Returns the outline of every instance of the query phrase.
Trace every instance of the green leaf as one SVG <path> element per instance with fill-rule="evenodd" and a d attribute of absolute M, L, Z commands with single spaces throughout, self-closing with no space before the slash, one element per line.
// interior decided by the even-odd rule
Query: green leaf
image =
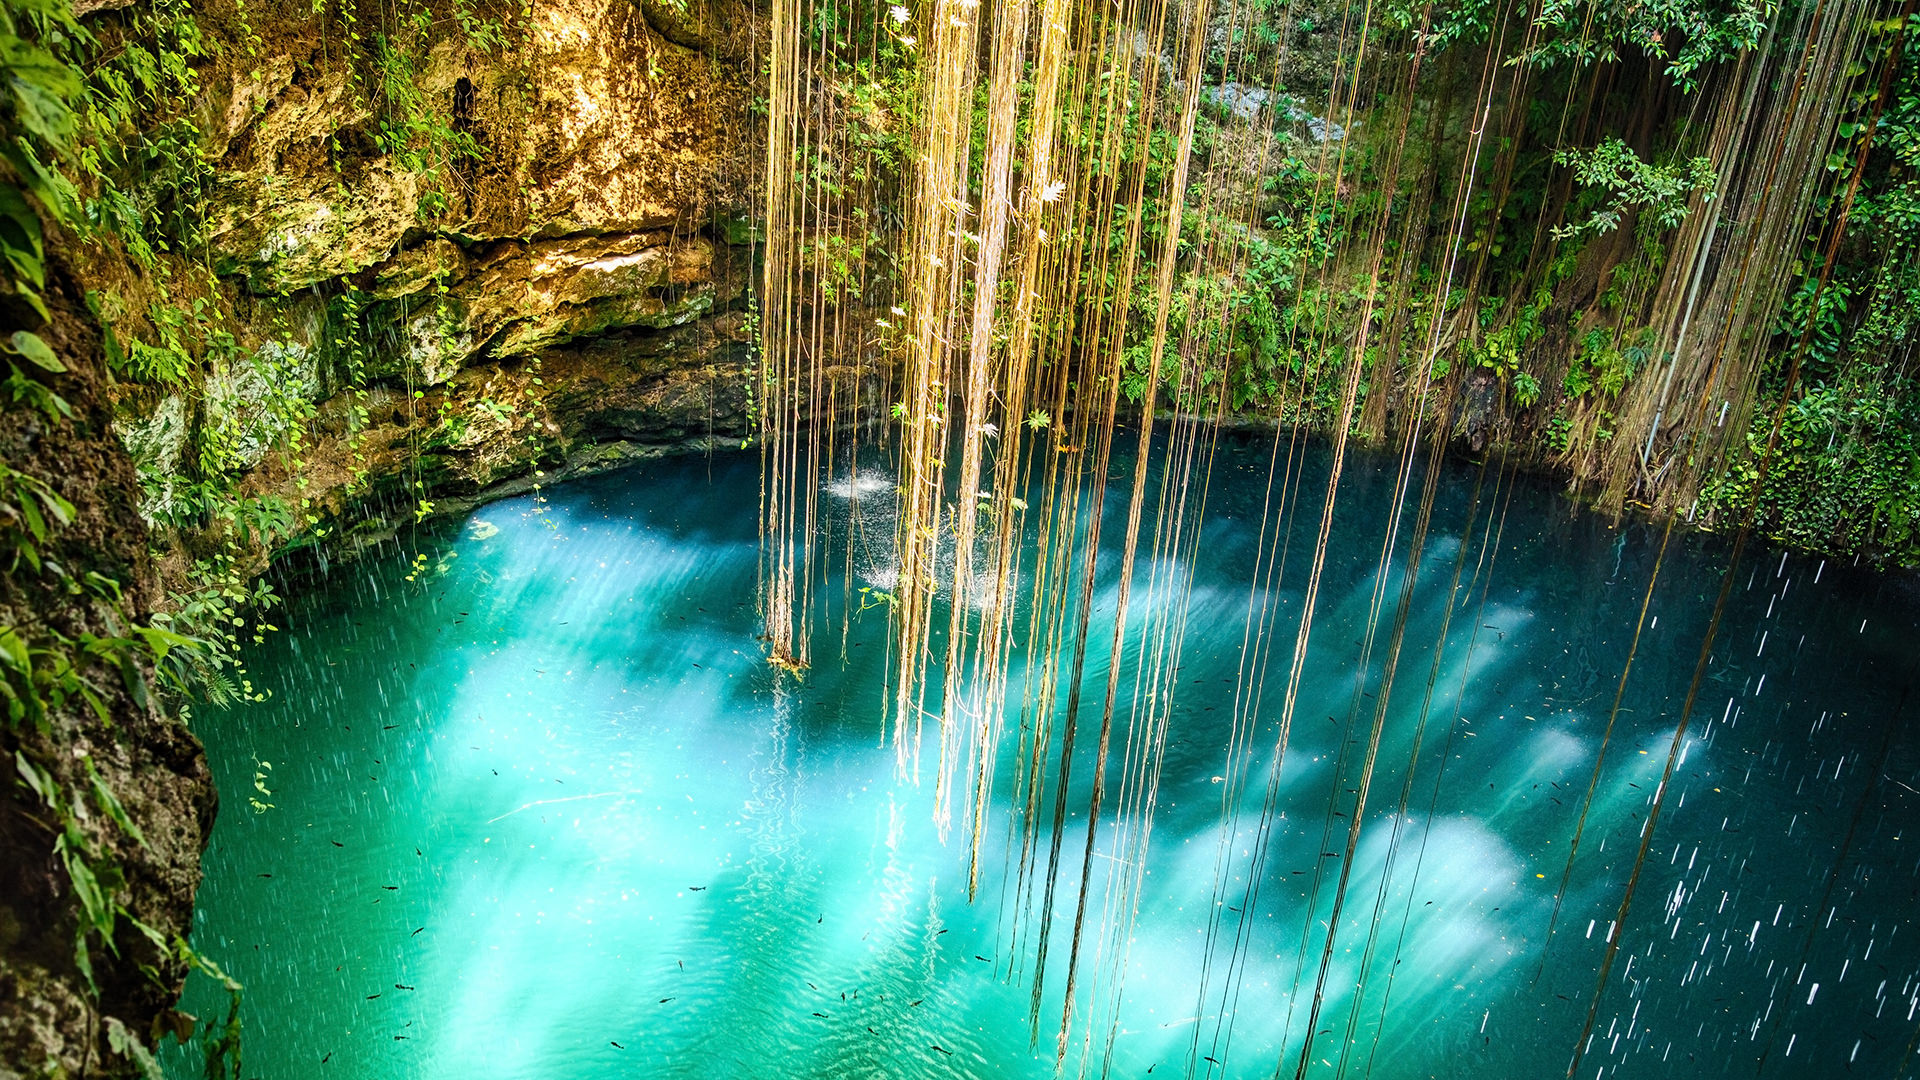
<path fill-rule="evenodd" d="M 24 752 L 16 751 L 15 758 L 16 767 L 29 786 L 48 806 L 58 810 L 58 789 L 51 777 L 46 771 L 25 757 Z"/>
<path fill-rule="evenodd" d="M 27 302 L 40 316 L 43 321 L 51 321 L 51 315 L 44 302 L 37 293 L 20 282 L 16 282 L 15 285 L 18 295 Z"/>
<path fill-rule="evenodd" d="M 87 941 L 87 927 L 83 924 L 77 927 L 75 938 L 75 963 L 90 990 L 97 992 L 97 986 L 94 978 Z"/>
<path fill-rule="evenodd" d="M 25 139 L 16 138 L 9 144 L 0 141 L 0 156 L 13 166 L 24 182 L 27 188 L 56 218 L 69 221 L 78 197 L 71 181 L 58 168 L 51 168 L 41 162 Z"/>
<path fill-rule="evenodd" d="M 76 513 L 76 508 L 67 500 L 43 485 L 39 495 L 42 504 L 58 525 L 63 526 L 70 524 Z"/>
<path fill-rule="evenodd" d="M 86 763 L 95 800 L 108 817 L 121 827 L 126 833 L 143 847 L 151 851 L 151 846 L 136 823 L 132 820 L 89 758 Z"/>
<path fill-rule="evenodd" d="M 39 217 L 20 190 L 10 185 L 0 185 L 0 247 L 4 247 L 8 261 L 13 267 L 17 277 L 44 288 L 44 237 Z"/>
<path fill-rule="evenodd" d="M 28 132 L 54 147 L 65 149 L 74 135 L 76 127 L 71 102 L 82 94 L 83 89 L 79 73 L 43 46 L 9 35 L 0 38 L 0 66 L 6 70 L 6 81 L 15 101 L 17 123 Z"/>
<path fill-rule="evenodd" d="M 29 533 L 36 542 L 44 543 L 47 538 L 47 527 L 33 498 L 29 497 L 20 500 L 18 508 Z"/>
<path fill-rule="evenodd" d="M 52 349 L 36 334 L 22 330 L 13 332 L 10 339 L 8 351 L 21 355 L 44 370 L 53 373 L 64 373 L 69 369 L 54 353 Z"/>
<path fill-rule="evenodd" d="M 174 951 L 173 945 L 162 932 L 127 913 L 122 912 L 128 922 L 152 943 L 157 951 L 164 956 L 171 956 Z"/>
<path fill-rule="evenodd" d="M 132 1061 L 138 1068 L 142 1080 L 165 1080 L 165 1075 L 154 1055 L 132 1031 L 128 1030 L 123 1022 L 113 1017 L 106 1017 L 105 1022 L 110 1046 L 115 1053 Z"/>
<path fill-rule="evenodd" d="M 31 675 L 31 660 L 27 645 L 14 628 L 8 627 L 0 630 L 0 663 L 24 676 Z"/>
<path fill-rule="evenodd" d="M 143 639 L 157 661 L 164 661 L 172 649 L 179 648 L 193 649 L 201 645 L 198 640 L 178 633 L 154 627 L 140 627 L 135 630 Z"/>
<path fill-rule="evenodd" d="M 113 914 L 106 895 L 94 870 L 83 856 L 67 847 L 63 839 L 60 846 L 74 893 L 80 900 L 88 922 L 106 938 L 110 941 L 113 924 Z"/>
<path fill-rule="evenodd" d="M 107 726 L 111 726 L 111 714 L 105 702 L 91 686 L 82 681 L 79 687 L 79 691 L 82 697 L 100 723 Z M 140 703 L 144 709 L 148 703 L 141 699 Z"/>

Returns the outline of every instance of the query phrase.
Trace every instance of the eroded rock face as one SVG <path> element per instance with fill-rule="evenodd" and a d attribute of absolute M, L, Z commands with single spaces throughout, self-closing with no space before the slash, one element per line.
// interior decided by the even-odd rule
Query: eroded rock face
<path fill-rule="evenodd" d="M 389 541 L 414 525 L 415 496 L 402 482 L 413 471 L 432 477 L 433 516 L 457 516 L 486 501 L 664 454 L 740 448 L 753 425 L 749 387 L 754 364 L 742 333 L 724 319 L 696 321 L 663 333 L 648 331 L 588 339 L 544 354 L 540 364 L 487 364 L 463 369 L 416 400 L 391 391 L 372 395 L 369 426 L 353 432 L 344 408 L 328 408 L 318 420 L 310 459 L 323 463 L 302 473 L 311 487 L 324 489 L 331 520 L 339 531 L 312 549 L 316 558 L 340 560 Z M 265 488 L 293 483 L 293 474 L 271 460 L 255 478 Z M 355 444 L 365 480 L 355 483 L 345 467 Z M 516 401 L 525 403 L 511 411 L 498 406 Z"/>
<path fill-rule="evenodd" d="M 465 364 L 484 358 L 502 359 L 534 355 L 572 341 L 632 329 L 667 330 L 741 298 L 740 281 L 717 281 L 714 271 L 715 244 L 705 236 L 682 237 L 665 231 L 570 237 L 532 243 L 503 241 L 470 250 L 442 242 L 418 258 L 397 260 L 393 274 L 380 282 L 382 299 L 397 301 L 416 371 L 424 382 L 436 386 Z"/>
<path fill-rule="evenodd" d="M 419 61 L 420 107 L 450 135 L 471 137 L 479 156 L 415 150 L 415 154 L 380 154 L 382 117 L 319 36 L 257 65 L 239 66 L 216 77 L 211 111 L 221 118 L 212 148 L 223 171 L 211 235 L 220 265 L 257 294 L 282 293 L 404 261 L 411 249 L 448 239 L 466 248 L 512 238 L 532 247 L 583 237 L 649 236 L 655 242 L 698 235 L 722 211 L 743 206 L 755 157 L 744 81 L 723 62 L 660 34 L 634 0 L 558 0 L 531 6 L 531 21 L 515 28 L 511 47 L 479 52 L 458 38 L 438 42 Z M 706 40 L 702 23 L 690 9 L 668 5 L 675 13 L 687 43 Z"/>
<path fill-rule="evenodd" d="M 112 1050 L 108 1028 L 151 1046 L 155 1021 L 173 1005 L 186 969 L 177 954 L 159 949 L 132 919 L 168 943 L 189 930 L 201 850 L 214 813 L 214 793 L 200 745 L 180 718 L 159 708 L 145 689 L 153 684 L 153 668 L 135 651 L 118 679 L 89 669 L 99 707 L 48 708 L 43 716 L 0 726 L 0 756 L 10 781 L 0 788 L 0 1079 L 131 1075 L 136 1063 Z M 0 410 L 0 460 L 45 482 L 74 508 L 72 520 L 50 534 L 39 555 L 68 574 L 21 571 L 0 575 L 0 623 L 36 645 L 120 636 L 148 618 L 158 592 L 131 464 L 109 422 L 112 409 L 97 330 L 64 267 L 58 267 L 47 297 L 54 320 L 40 331 L 68 368 L 51 382 L 73 409 L 72 418 L 54 424 L 32 409 Z M 84 909 L 66 851 L 84 853 L 91 881 L 118 907 L 111 949 L 96 931 L 85 936 L 97 994 L 91 995 L 75 958 Z M 96 785 L 111 792 L 141 832 L 138 841 L 101 811 Z M 42 790 L 25 781 L 30 771 L 39 786 L 80 811 L 65 825 Z M 92 574 L 119 583 L 116 591 L 66 587 Z M 163 405 L 157 440 L 177 421 L 177 411 Z M 42 653 L 32 662 L 44 671 L 53 661 Z"/>
<path fill-rule="evenodd" d="M 320 420 L 352 412 L 332 397 L 432 391 L 557 364 L 595 341 L 646 350 L 648 335 L 665 335 L 687 366 L 716 363 L 744 377 L 732 358 L 700 352 L 727 337 L 696 326 L 743 311 L 748 277 L 745 218 L 763 140 L 750 115 L 745 42 L 752 18 L 725 0 L 563 0 L 535 5 L 506 31 L 506 45 L 481 48 L 452 32 L 409 59 L 431 137 L 395 139 L 395 104 L 371 98 L 365 68 L 351 69 L 303 0 L 252 17 L 268 49 L 205 73 L 208 152 L 219 175 L 208 217 L 213 260 L 240 326 L 241 366 L 263 366 L 267 384 L 313 403 Z M 166 477 L 235 405 L 259 408 L 258 377 L 231 368 L 209 377 L 184 412 L 178 395 L 128 395 L 115 424 L 149 477 L 147 510 L 162 511 Z M 534 373 L 513 400 L 485 396 L 483 416 L 449 416 L 466 400 L 453 388 L 436 400 L 448 428 L 433 439 L 438 449 L 465 450 L 477 431 L 534 423 L 553 384 Z M 272 431 L 230 437 L 249 494 L 285 492 L 283 470 L 253 451 Z M 359 499 L 346 469 L 340 488 L 308 484 L 300 497 L 340 508 Z M 340 342 L 354 334 L 373 345 L 348 364 Z M 358 326 L 339 325 L 340 299 L 349 297 Z M 300 357 L 313 374 L 288 379 L 288 357 Z M 319 476 L 333 473 L 323 453 L 305 455 Z M 418 443 L 419 415 L 406 425 Z"/>

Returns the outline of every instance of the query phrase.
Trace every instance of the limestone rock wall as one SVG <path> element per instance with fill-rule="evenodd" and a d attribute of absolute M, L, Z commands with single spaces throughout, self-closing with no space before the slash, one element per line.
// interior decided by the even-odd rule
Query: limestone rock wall
<path fill-rule="evenodd" d="M 0 758 L 11 781 L 0 789 L 0 1079 L 132 1075 L 137 1062 L 111 1048 L 131 1035 L 149 1046 L 170 1012 L 187 969 L 180 956 L 163 946 L 189 928 L 201 854 L 215 811 L 215 794 L 200 745 L 181 718 L 161 707 L 152 692 L 153 667 L 137 653 L 127 653 L 121 671 L 96 663 L 83 672 L 99 710 L 77 701 L 0 729 Z M 71 277 L 57 267 L 47 297 L 54 318 L 40 333 L 67 365 L 52 386 L 72 407 L 72 416 L 57 424 L 31 409 L 0 410 L 0 462 L 45 481 L 74 511 L 38 551 L 44 571 L 0 574 L 0 622 L 14 642 L 35 643 L 28 662 L 44 676 L 56 676 L 58 644 L 124 637 L 150 614 L 159 593 L 132 467 L 110 424 L 112 407 L 98 332 Z M 77 967 L 75 940 L 87 917 L 67 863 L 83 858 L 99 890 L 120 905 L 111 949 L 93 934 L 88 949 L 94 989 Z M 103 812 L 98 790 L 108 790 L 140 832 L 138 841 Z M 137 931 L 133 919 L 153 930 L 160 943 Z M 64 822 L 55 801 L 73 811 Z"/>
<path fill-rule="evenodd" d="M 224 437 L 245 494 L 300 498 L 314 516 L 351 518 L 316 530 L 353 526 L 381 499 L 386 470 L 418 456 L 442 488 L 461 495 L 538 464 L 560 467 L 602 438 L 679 443 L 684 423 L 630 423 L 618 434 L 553 400 L 586 378 L 626 396 L 697 400 L 716 437 L 744 433 L 747 348 L 742 322 L 751 272 L 747 222 L 764 140 L 750 112 L 749 13 L 718 0 L 664 6 L 625 0 L 545 0 L 504 17 L 506 43 L 477 48 L 451 26 L 410 60 L 420 112 L 477 149 L 435 161 L 381 150 L 381 124 L 394 125 L 394 107 L 368 88 L 367 58 L 342 55 L 337 30 L 312 17 L 308 0 L 247 9 L 264 47 L 251 57 L 229 48 L 203 71 L 199 123 L 216 178 L 207 200 L 205 236 L 222 306 L 237 329 L 239 359 L 183 388 L 124 391 L 115 424 L 148 480 L 148 513 L 165 509 L 173 478 L 191 481 L 197 446 Z M 123 336 L 142 337 L 141 304 L 123 300 Z M 292 423 L 305 424 L 301 453 L 275 455 Z M 112 267 L 98 278 L 132 296 L 141 285 Z M 260 415 L 291 414 L 277 427 Z"/>

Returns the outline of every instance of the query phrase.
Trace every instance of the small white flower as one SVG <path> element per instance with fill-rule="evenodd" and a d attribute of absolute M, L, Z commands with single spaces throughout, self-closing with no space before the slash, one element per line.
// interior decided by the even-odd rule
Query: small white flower
<path fill-rule="evenodd" d="M 894 21 L 899 24 L 904 24 L 909 21 L 910 16 L 907 7 L 898 4 L 890 6 L 889 13 Z"/>
<path fill-rule="evenodd" d="M 1067 185 L 1066 181 L 1055 181 L 1046 185 L 1041 194 L 1041 201 L 1050 203 L 1058 200 L 1066 189 Z"/>

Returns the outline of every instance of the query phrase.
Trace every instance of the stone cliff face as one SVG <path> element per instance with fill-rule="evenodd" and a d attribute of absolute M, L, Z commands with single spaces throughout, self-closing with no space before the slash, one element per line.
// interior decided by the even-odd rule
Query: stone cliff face
<path fill-rule="evenodd" d="M 190 112 L 207 163 L 201 250 L 146 266 L 106 241 L 51 242 L 60 265 L 45 336 L 69 368 L 54 384 L 76 410 L 72 423 L 44 424 L 30 409 L 7 412 L 0 436 L 9 464 L 44 477 L 78 510 L 48 555 L 123 583 L 118 599 L 58 595 L 9 574 L 0 617 L 23 634 L 124 634 L 163 607 L 204 541 L 183 506 L 214 469 L 236 495 L 296 506 L 299 541 L 347 553 L 392 535 L 394 527 L 526 486 L 672 449 L 737 443 L 749 426 L 748 209 L 763 140 L 750 111 L 749 15 L 715 0 L 544 0 L 504 17 L 497 40 L 478 42 L 447 17 L 405 62 L 412 117 L 468 151 L 423 159 L 417 137 L 392 138 L 393 101 L 370 105 L 368 55 L 343 49 L 341 25 L 296 2 L 207 5 L 191 14 L 209 39 Z M 136 1075 L 146 1045 L 189 1021 L 169 1011 L 189 962 L 162 944 L 186 932 L 214 798 L 196 739 L 145 692 L 154 670 L 140 659 L 121 686 L 101 686 L 102 712 L 68 708 L 42 730 L 21 729 L 20 746 L 53 787 L 84 792 L 96 773 L 118 796 L 145 843 L 92 818 L 64 840 L 30 784 L 11 783 L 0 805 L 0 1078 Z M 191 295 L 230 341 L 170 380 L 115 377 L 108 356 L 165 340 L 158 298 L 180 307 Z M 56 845 L 93 844 L 125 874 L 101 885 L 152 937 L 119 920 L 108 951 L 95 939 L 92 994 L 74 956 L 75 929 L 89 918 Z M 75 5 L 109 39 L 127 4 Z M 257 573 L 271 552 L 249 539 L 240 559 Z"/>
<path fill-rule="evenodd" d="M 6 748 L 7 796 L 0 800 L 0 1078 L 112 1075 L 132 1067 L 129 1058 L 109 1059 L 110 1027 L 118 1024 L 144 1040 L 172 1004 L 186 969 L 180 959 L 127 926 L 135 918 L 165 938 L 185 931 L 191 915 L 200 854 L 216 802 L 199 743 L 180 719 L 157 706 L 150 693 L 152 666 L 129 657 L 120 679 L 91 679 L 99 711 L 81 704 L 25 718 Z M 47 478 L 50 489 L 74 508 L 71 520 L 38 551 L 41 562 L 101 575 L 76 591 L 46 574 L 9 573 L 0 578 L 0 621 L 13 643 L 125 635 L 129 616 L 144 616 L 155 602 L 156 585 L 132 467 L 110 428 L 111 404 L 98 362 L 70 365 L 55 386 L 74 409 L 70 421 L 52 425 L 36 412 L 0 411 L 0 459 L 23 472 Z M 67 865 L 76 858 L 95 857 L 113 873 L 96 877 L 98 887 L 125 907 L 111 951 L 94 939 L 88 955 L 98 993 L 90 995 L 76 958 L 75 933 L 99 909 L 78 897 Z M 102 343 L 69 278 L 48 292 L 54 319 L 41 333 L 64 356 L 98 356 Z M 87 802 L 96 782 L 110 792 L 142 833 L 138 842 Z M 53 692 L 58 663 L 42 652 L 29 658 Z M 83 810 L 63 824 L 57 806 Z M 118 590 L 93 586 L 106 578 L 122 584 Z"/>
<path fill-rule="evenodd" d="M 225 58 L 204 76 L 203 132 L 218 175 L 208 206 L 209 253 L 244 356 L 270 358 L 275 370 L 263 377 L 252 359 L 168 394 L 128 394 L 117 422 L 139 465 L 161 476 L 179 475 L 204 429 L 241 428 L 242 492 L 305 498 L 322 518 L 346 515 L 356 528 L 398 461 L 420 459 L 442 493 L 469 494 L 535 465 L 561 469 L 619 457 L 600 443 L 660 444 L 745 431 L 747 211 L 762 141 L 749 114 L 747 19 L 708 10 L 616 0 L 565 0 L 537 5 L 509 26 L 507 45 L 480 52 L 455 33 L 430 45 L 412 72 L 421 108 L 475 150 L 423 169 L 403 154 L 381 154 L 367 133 L 382 124 L 338 49 L 291 5 L 255 26 L 266 45 L 257 56 Z M 313 411 L 302 452 L 279 460 L 267 450 L 284 434 L 233 417 L 264 407 L 298 415 L 300 404 L 262 400 L 293 386 Z"/>

